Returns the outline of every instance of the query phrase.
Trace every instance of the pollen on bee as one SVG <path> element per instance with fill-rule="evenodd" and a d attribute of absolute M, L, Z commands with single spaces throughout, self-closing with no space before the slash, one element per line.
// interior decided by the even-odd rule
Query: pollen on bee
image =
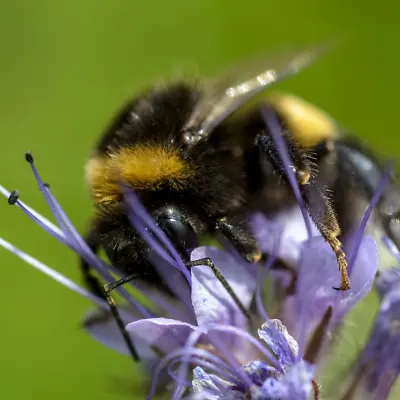
<path fill-rule="evenodd" d="M 86 168 L 86 177 L 89 184 L 95 201 L 99 204 L 113 203 L 119 199 L 121 195 L 121 183 L 126 183 L 131 186 L 134 190 L 158 190 L 162 185 L 167 185 L 173 189 L 178 190 L 184 186 L 186 181 L 193 175 L 193 171 L 176 150 L 158 146 L 154 146 L 148 144 L 128 147 L 119 149 L 113 153 L 105 154 L 97 154 L 88 161 Z"/>
<path fill-rule="evenodd" d="M 296 173 L 296 174 L 299 184 L 304 186 L 304 185 L 308 184 L 311 178 L 311 173 L 308 171 L 301 170 L 297 170 Z"/>
<path fill-rule="evenodd" d="M 276 110 L 278 114 L 282 116 L 292 134 L 300 145 L 304 147 L 312 147 L 325 139 L 330 139 L 338 135 L 338 128 L 332 117 L 314 105 L 293 95 L 284 93 L 275 93 L 267 96 L 267 102 Z"/>

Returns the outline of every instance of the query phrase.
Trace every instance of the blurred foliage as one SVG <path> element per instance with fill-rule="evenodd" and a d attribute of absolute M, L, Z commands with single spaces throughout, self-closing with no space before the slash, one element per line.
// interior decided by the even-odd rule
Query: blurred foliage
<path fill-rule="evenodd" d="M 38 167 L 74 223 L 83 231 L 90 212 L 90 204 L 83 180 L 83 167 L 93 143 L 117 108 L 136 91 L 153 83 L 186 71 L 208 75 L 227 67 L 237 60 L 283 46 L 320 43 L 327 39 L 338 38 L 342 43 L 334 52 L 304 72 L 284 83 L 283 87 L 325 108 L 343 125 L 359 135 L 385 155 L 397 155 L 400 145 L 398 130 L 398 99 L 400 60 L 398 49 L 400 3 L 393 1 L 370 2 L 341 0 L 326 2 L 312 0 L 276 2 L 250 0 L 243 2 L 200 0 L 141 1 L 123 0 L 113 2 L 101 0 L 58 2 L 47 0 L 8 2 L 0 2 L 0 129 L 3 140 L 0 162 L 1 182 L 9 189 L 20 188 L 22 199 L 47 216 L 50 216 L 22 154 L 30 149 L 36 157 Z M 132 369 L 130 360 L 102 347 L 80 331 L 79 320 L 90 304 L 32 269 L 5 251 L 1 251 L 3 315 L 0 333 L 1 353 L 1 394 L 6 399 L 92 399 L 143 398 L 144 392 L 134 386 L 141 380 L 139 368 Z M 2 236 L 72 278 L 79 280 L 75 256 L 4 201 L 0 208 Z"/>

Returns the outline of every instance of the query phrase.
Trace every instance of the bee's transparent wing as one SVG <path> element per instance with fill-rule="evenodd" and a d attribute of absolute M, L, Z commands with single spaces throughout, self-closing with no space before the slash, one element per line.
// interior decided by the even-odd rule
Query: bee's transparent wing
<path fill-rule="evenodd" d="M 186 131 L 191 132 L 193 138 L 188 138 L 188 142 L 195 143 L 207 137 L 210 132 L 224 120 L 249 100 L 275 83 L 287 77 L 295 74 L 309 65 L 319 57 L 325 48 L 315 47 L 315 48 L 294 52 L 294 51 L 282 53 L 277 56 L 261 62 L 257 61 L 241 67 L 225 75 L 214 81 L 210 82 L 205 91 L 204 96 L 196 107 L 186 126 Z"/>

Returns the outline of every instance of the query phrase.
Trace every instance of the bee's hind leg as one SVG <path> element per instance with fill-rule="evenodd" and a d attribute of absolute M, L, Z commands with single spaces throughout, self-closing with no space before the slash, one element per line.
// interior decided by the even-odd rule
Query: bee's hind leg
<path fill-rule="evenodd" d="M 267 128 L 257 136 L 256 143 L 261 153 L 272 163 L 280 177 L 287 184 L 289 184 L 287 169 L 289 167 L 294 173 L 298 182 L 301 196 L 312 219 L 321 234 L 331 247 L 336 256 L 341 274 L 341 284 L 338 289 L 347 291 L 350 287 L 350 283 L 347 270 L 347 261 L 344 253 L 342 249 L 342 244 L 338 238 L 341 232 L 337 219 L 337 217 L 328 194 L 327 188 L 317 183 L 316 179 L 317 171 L 316 166 L 312 160 L 312 153 L 298 146 L 291 134 L 286 130 L 284 130 L 274 111 L 268 107 L 264 107 L 261 112 Z M 289 166 L 285 166 L 284 162 L 282 161 L 281 150 L 273 138 L 273 134 L 278 135 L 283 138 L 287 148 L 291 160 Z"/>

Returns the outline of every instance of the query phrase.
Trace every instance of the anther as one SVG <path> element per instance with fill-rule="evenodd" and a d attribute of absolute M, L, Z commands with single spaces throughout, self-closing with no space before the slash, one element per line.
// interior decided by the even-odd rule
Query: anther
<path fill-rule="evenodd" d="M 33 160 L 33 156 L 30 152 L 26 152 L 28 153 L 25 153 L 25 158 L 27 162 L 32 163 L 33 163 L 34 159 Z"/>
<path fill-rule="evenodd" d="M 9 205 L 13 205 L 18 201 L 19 197 L 19 191 L 17 190 L 13 190 L 10 194 L 8 198 L 8 203 Z"/>
<path fill-rule="evenodd" d="M 247 255 L 246 256 L 247 260 L 251 263 L 257 263 L 261 261 L 263 255 L 261 251 L 257 249 L 253 252 Z"/>

